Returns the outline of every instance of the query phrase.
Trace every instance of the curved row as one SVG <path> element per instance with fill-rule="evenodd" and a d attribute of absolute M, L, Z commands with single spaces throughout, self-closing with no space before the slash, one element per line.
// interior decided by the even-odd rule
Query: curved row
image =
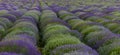
<path fill-rule="evenodd" d="M 98 49 L 98 51 L 100 54 L 101 55 L 110 55 L 110 54 L 115 55 L 119 54 L 118 51 L 119 51 L 117 47 L 115 46 L 119 46 L 114 44 L 118 43 L 120 43 L 116 41 L 116 39 L 120 39 L 117 35 L 114 34 L 110 31 L 101 25 L 101 24 L 89 21 L 85 21 L 80 19 L 73 14 L 64 10 L 62 10 L 58 12 L 59 17 L 63 20 L 69 23 L 72 27 L 72 29 L 76 29 L 77 30 L 81 33 L 83 34 L 82 40 L 90 46 L 96 49 Z M 108 48 L 111 46 L 112 46 L 112 48 Z M 117 50 L 115 51 L 113 50 Z M 114 52 L 114 54 L 112 53 Z M 107 44 L 108 43 L 110 44 Z"/>
<path fill-rule="evenodd" d="M 69 26 L 70 28 L 70 26 L 58 18 L 56 14 L 50 9 L 48 8 L 50 7 L 46 8 L 45 9 L 46 5 L 45 7 L 43 6 L 42 14 L 40 20 L 40 27 L 42 31 L 43 36 L 42 38 L 44 39 L 42 39 L 45 44 L 44 48 L 43 49 L 43 55 L 62 55 L 60 54 L 64 55 L 63 54 L 65 55 L 69 53 L 70 55 L 73 50 L 73 53 L 78 52 L 80 53 L 78 54 L 84 55 L 82 54 L 86 55 L 84 54 L 87 53 L 93 55 L 98 55 L 98 53 L 94 50 L 92 49 L 88 46 L 82 43 L 78 38 L 78 35 L 80 38 L 79 34 L 76 34 L 80 32 L 75 33 L 77 32 L 72 32 L 72 30 L 70 30 Z M 81 47 L 85 47 L 86 48 L 81 48 Z M 83 50 L 84 51 L 79 51 L 79 50 Z M 65 46 L 67 47 L 69 48 L 65 48 Z M 76 46 L 78 47 L 73 47 Z M 90 52 L 92 53 L 89 53 Z"/>

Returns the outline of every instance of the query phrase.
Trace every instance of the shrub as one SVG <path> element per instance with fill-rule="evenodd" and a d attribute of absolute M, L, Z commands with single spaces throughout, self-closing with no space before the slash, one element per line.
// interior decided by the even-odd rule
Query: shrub
<path fill-rule="evenodd" d="M 60 46 L 68 44 L 79 44 L 80 43 L 79 39 L 75 38 L 77 37 L 68 36 L 64 36 L 64 39 L 63 37 L 58 39 L 59 38 L 56 38 L 52 40 L 49 41 L 45 46 L 43 50 L 43 54 L 44 53 L 43 55 L 48 55 L 50 54 L 50 50 L 51 51 L 57 47 Z"/>

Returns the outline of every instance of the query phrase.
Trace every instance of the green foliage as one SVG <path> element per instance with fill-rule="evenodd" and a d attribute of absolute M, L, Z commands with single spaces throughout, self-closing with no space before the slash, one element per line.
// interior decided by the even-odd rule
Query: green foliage
<path fill-rule="evenodd" d="M 35 18 L 36 21 L 39 21 L 40 17 L 40 13 L 36 11 L 30 11 L 26 12 L 23 16 L 30 16 L 34 18 Z"/>
<path fill-rule="evenodd" d="M 70 20 L 75 19 L 80 19 L 78 17 L 74 16 L 67 16 L 62 19 L 67 22 Z"/>
<path fill-rule="evenodd" d="M 106 30 L 107 29 L 101 26 L 90 26 L 92 27 L 87 27 L 87 28 L 82 30 L 81 33 L 85 35 L 90 34 L 88 33 L 94 32 Z"/>
<path fill-rule="evenodd" d="M 100 22 L 98 23 L 105 21 L 107 19 L 95 16 L 93 16 L 88 18 L 87 19 L 87 20 L 95 22 Z"/>
<path fill-rule="evenodd" d="M 120 27 L 118 27 L 112 31 L 115 33 L 120 34 Z"/>
<path fill-rule="evenodd" d="M 119 55 L 120 53 L 120 43 L 118 42 L 116 43 L 114 43 L 100 47 L 98 50 L 100 54 L 101 55 Z"/>
<path fill-rule="evenodd" d="M 111 13 L 112 15 L 120 17 L 120 11 L 115 11 Z"/>
<path fill-rule="evenodd" d="M 112 31 L 113 31 L 117 28 L 120 27 L 120 24 L 114 23 L 109 23 L 111 24 L 107 24 L 106 27 L 110 29 Z"/>
<path fill-rule="evenodd" d="M 110 39 L 105 41 L 102 46 L 106 46 L 111 44 L 114 43 L 120 42 L 120 38 L 116 36 Z"/>
<path fill-rule="evenodd" d="M 40 21 L 41 20 L 46 18 L 57 17 L 56 13 L 52 12 L 54 11 L 48 10 L 43 10 L 42 13 Z"/>
<path fill-rule="evenodd" d="M 79 39 L 75 38 L 77 37 L 68 36 L 64 35 L 66 36 L 62 35 L 65 37 L 58 36 L 62 38 L 57 38 L 56 36 L 56 38 L 49 41 L 45 46 L 43 50 L 44 55 L 49 55 L 51 50 L 55 49 L 57 47 L 68 44 L 79 44 L 80 43 Z"/>
<path fill-rule="evenodd" d="M 80 19 L 71 19 L 73 20 L 69 20 L 68 22 L 72 27 L 76 28 L 76 26 L 82 23 L 84 23 L 86 22 Z"/>
<path fill-rule="evenodd" d="M 60 16 L 59 17 L 63 19 L 64 18 L 67 16 L 73 16 L 73 14 L 69 12 L 63 10 L 58 13 Z"/>
<path fill-rule="evenodd" d="M 35 32 L 39 32 L 38 31 L 37 27 L 32 23 L 30 22 L 23 22 L 25 21 L 17 23 L 10 29 L 8 30 L 10 31 L 14 30 L 19 29 L 24 31 L 27 30 Z"/>
<path fill-rule="evenodd" d="M 45 32 L 43 33 L 48 32 L 51 30 L 58 30 L 62 29 L 66 30 L 64 29 L 69 30 L 69 28 L 63 25 L 52 25 L 48 27 L 46 25 L 46 27 L 44 31 Z"/>
<path fill-rule="evenodd" d="M 106 39 L 111 37 L 111 33 L 107 32 L 109 31 L 102 30 L 100 31 L 93 32 L 89 33 L 86 37 L 84 37 L 85 42 L 89 45 L 91 46 L 95 46 L 96 45 L 101 46 L 102 43 L 104 43 L 105 39 L 108 40 Z"/>
<path fill-rule="evenodd" d="M 0 10 L 0 16 L 8 13 L 8 11 L 6 10 Z"/>
<path fill-rule="evenodd" d="M 7 28 L 11 26 L 12 26 L 13 23 L 9 20 L 6 18 L 2 18 L 1 16 L 0 21 L 1 22 L 2 22 L 6 24 Z"/>

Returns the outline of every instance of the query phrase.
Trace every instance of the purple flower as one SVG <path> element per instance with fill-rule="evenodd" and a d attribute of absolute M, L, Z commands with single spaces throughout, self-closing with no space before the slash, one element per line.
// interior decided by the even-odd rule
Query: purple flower
<path fill-rule="evenodd" d="M 20 17 L 23 15 L 23 12 L 19 11 L 11 11 L 8 13 L 14 15 L 19 18 Z"/>
<path fill-rule="evenodd" d="M 36 10 L 40 11 L 42 10 L 38 7 L 33 7 L 29 10 Z"/>
<path fill-rule="evenodd" d="M 113 7 L 110 8 L 105 8 L 103 12 L 108 14 L 117 10 L 120 10 Z"/>
<path fill-rule="evenodd" d="M 117 37 L 117 36 L 112 33 L 113 32 L 106 30 L 102 30 L 104 31 L 93 32 L 89 33 L 85 38 L 87 44 L 96 49 L 97 48 L 98 48 L 103 45 L 104 42 L 112 38 Z"/>
<path fill-rule="evenodd" d="M 0 50 L 1 48 L 0 52 L 5 52 L 3 51 L 7 52 L 11 52 L 20 53 L 24 55 L 41 55 L 37 49 L 37 47 L 29 42 L 24 41 L 26 40 L 22 40 L 16 39 L 18 40 L 5 40 L 0 42 Z"/>
<path fill-rule="evenodd" d="M 76 30 L 71 30 L 71 35 L 75 36 L 76 37 L 81 40 L 82 40 L 82 34 Z"/>
<path fill-rule="evenodd" d="M 52 8 L 54 12 L 58 12 L 62 10 L 68 10 L 64 7 L 55 7 L 53 8 Z"/>
<path fill-rule="evenodd" d="M 15 22 L 17 18 L 15 18 L 17 17 L 11 14 L 2 14 L 4 15 L 0 15 L 0 17 L 8 18 L 10 21 Z"/>
<path fill-rule="evenodd" d="M 85 51 L 81 51 L 77 50 L 78 51 L 72 51 L 69 53 L 64 53 L 64 55 L 93 55 L 93 53 L 90 53 Z M 97 53 L 97 55 L 98 55 L 98 54 Z"/>
<path fill-rule="evenodd" d="M 72 44 L 60 46 L 56 48 L 52 51 L 51 50 L 51 55 L 60 55 L 66 53 L 71 53 L 69 52 L 73 51 L 86 52 L 93 55 L 98 55 L 98 53 L 93 49 L 86 45 L 82 43 L 78 44 Z"/>
<path fill-rule="evenodd" d="M 66 26 L 70 28 L 70 25 L 68 24 L 64 21 L 58 18 L 53 18 L 55 19 L 48 20 L 44 23 L 41 23 L 42 26 L 46 26 L 48 24 L 52 23 L 56 23 L 57 24 L 58 23 Z"/>
<path fill-rule="evenodd" d="M 15 23 L 24 22 L 29 22 L 35 24 L 33 25 L 37 25 L 37 24 L 34 19 L 35 18 L 33 18 L 29 16 L 24 16 L 22 17 L 15 22 Z"/>
<path fill-rule="evenodd" d="M 22 8 L 15 11 L 19 11 L 24 14 L 29 10 L 23 9 Z"/>
<path fill-rule="evenodd" d="M 71 11 L 72 13 L 83 12 L 85 12 L 81 9 L 79 9 Z"/>
<path fill-rule="evenodd" d="M 12 52 L 14 53 L 8 52 L 0 52 L 0 55 L 22 55 L 24 54 L 19 54 Z"/>
<path fill-rule="evenodd" d="M 38 43 L 37 42 L 37 39 L 35 37 L 28 35 L 24 33 L 20 33 L 22 34 L 9 35 L 9 34 L 2 39 L 3 40 L 10 40 L 19 39 L 29 41 L 34 44 Z"/>

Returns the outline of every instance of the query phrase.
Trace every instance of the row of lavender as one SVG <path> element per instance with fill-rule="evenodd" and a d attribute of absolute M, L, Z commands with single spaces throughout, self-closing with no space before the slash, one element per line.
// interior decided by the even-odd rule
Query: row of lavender
<path fill-rule="evenodd" d="M 71 30 L 69 25 L 65 22 L 58 18 L 56 13 L 53 11 L 52 11 L 50 7 L 49 7 L 44 3 L 40 2 L 40 3 L 42 10 L 42 14 L 40 20 L 40 26 L 43 36 L 42 41 L 43 41 L 45 45 L 42 52 L 43 52 L 43 55 L 98 55 L 98 53 L 93 49 L 86 45 L 82 42 L 79 40 L 81 36 L 80 33 L 75 30 Z"/>
<path fill-rule="evenodd" d="M 6 10 L 4 9 L 9 10 L 15 10 L 24 8 L 25 9 L 30 9 L 33 5 L 35 2 L 35 0 L 2 0 L 0 3 L 0 11 L 2 9 Z"/>
<path fill-rule="evenodd" d="M 54 5 L 50 5 L 50 6 L 54 12 L 56 12 L 59 18 L 67 22 L 71 26 L 73 30 L 78 30 L 82 35 L 82 37 L 80 37 L 80 40 L 91 47 L 92 48 L 97 50 L 100 55 L 119 55 L 120 53 L 119 54 L 120 50 L 119 52 L 120 43 L 119 45 L 120 41 L 120 37 L 119 36 L 120 30 L 119 13 L 120 15 L 119 9 L 120 9 L 119 5 L 115 6 L 111 7 L 113 6 L 108 6 L 103 8 L 103 6 L 91 5 L 93 6 L 81 6 L 74 9 L 69 9 L 65 7 L 63 7 L 53 4 Z M 79 53 L 78 55 L 80 55 Z"/>
<path fill-rule="evenodd" d="M 0 10 L 0 41 L 1 39 L 0 44 L 0 55 L 41 55 L 41 54 L 37 47 L 37 43 L 39 40 L 40 39 L 39 35 L 39 31 L 38 29 L 37 24 L 39 21 L 39 17 L 41 14 L 39 10 L 39 9 L 40 8 L 35 5 L 28 8 L 30 9 L 23 7 L 21 8 L 18 6 L 20 5 L 15 3 L 19 2 L 17 3 L 21 2 L 21 5 L 24 5 L 24 2 L 29 2 L 31 0 L 26 1 L 28 0 L 20 0 L 22 1 L 16 0 L 4 0 L 0 2 L 0 7 L 1 5 Z M 19 7 L 19 8 L 15 8 L 14 10 L 14 7 Z M 27 5 L 26 5 L 27 7 L 29 6 Z M 30 4 L 32 5 L 31 2 Z M 25 3 L 27 4 L 29 3 Z"/>
<path fill-rule="evenodd" d="M 120 40 L 119 36 L 120 32 L 119 33 L 120 29 L 119 24 L 120 24 L 119 20 L 119 16 L 120 12 L 119 11 L 120 7 L 118 6 L 112 6 L 114 7 L 110 6 L 112 7 L 106 7 L 108 8 L 104 9 L 101 11 L 98 9 L 96 9 L 90 10 L 86 12 L 82 11 L 78 11 L 79 15 L 77 16 L 83 20 L 90 22 L 94 22 L 99 24 L 104 27 L 110 30 L 112 33 L 111 34 L 113 35 L 107 34 L 110 32 L 106 31 L 108 32 L 103 32 L 101 33 L 97 31 L 98 32 L 94 32 L 94 30 L 97 29 L 99 28 L 85 28 L 88 30 L 92 30 L 92 31 L 89 32 L 93 32 L 93 33 L 94 34 L 90 33 L 85 37 L 89 36 L 87 37 L 92 36 L 94 36 L 93 40 L 94 39 L 95 40 L 96 39 L 98 42 L 98 40 L 102 40 L 101 45 L 98 46 L 101 46 L 97 48 L 98 52 L 100 52 L 101 55 L 119 55 L 120 53 L 119 54 L 119 49 L 120 45 L 119 44 Z M 74 12 L 74 14 L 77 14 L 77 12 Z M 81 31 L 81 33 L 84 33 L 84 31 Z M 102 38 L 99 38 L 99 36 L 102 36 Z M 84 14 L 80 13 L 83 12 L 84 12 Z M 95 29 L 93 30 L 91 29 Z M 97 38 L 95 38 L 96 36 Z M 95 44 L 97 44 L 96 42 Z M 99 42 L 98 44 L 100 44 Z"/>

